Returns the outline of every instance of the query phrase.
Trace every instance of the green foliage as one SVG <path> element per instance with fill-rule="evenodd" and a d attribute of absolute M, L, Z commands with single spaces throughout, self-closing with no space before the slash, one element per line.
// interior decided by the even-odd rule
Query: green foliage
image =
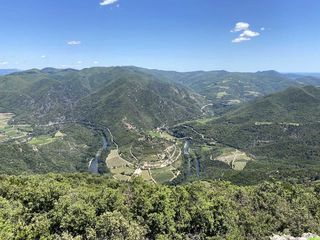
<path fill-rule="evenodd" d="M 119 212 L 106 212 L 98 217 L 96 224 L 96 235 L 97 239 L 104 239 L 127 240 L 137 240 L 142 239 L 142 236 L 144 236 L 146 231 L 134 221 L 130 221 Z"/>
<path fill-rule="evenodd" d="M 274 182 L 267 182 L 257 186 L 245 187 L 236 186 L 226 182 L 196 182 L 180 186 L 160 186 L 145 182 L 138 178 L 130 183 L 123 183 L 108 178 L 82 174 L 62 175 L 51 175 L 17 176 L 1 176 L 0 187 L 0 239 L 59 239 L 64 240 L 79 239 L 115 239 L 120 240 L 165 239 L 266 239 L 274 234 L 288 233 L 298 236 L 305 232 L 312 232 L 319 235 L 320 213 L 319 183 L 309 186 L 292 185 L 288 183 Z"/>

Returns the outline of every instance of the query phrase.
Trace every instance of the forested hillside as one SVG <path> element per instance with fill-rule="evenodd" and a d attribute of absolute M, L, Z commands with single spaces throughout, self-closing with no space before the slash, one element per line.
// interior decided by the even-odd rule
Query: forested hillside
<path fill-rule="evenodd" d="M 16 120 L 23 122 L 44 123 L 69 120 L 88 119 L 95 122 L 108 122 L 108 126 L 115 125 L 125 117 L 137 125 L 148 127 L 152 127 L 163 124 L 170 123 L 195 117 L 201 114 L 200 108 L 203 104 L 204 100 L 201 96 L 179 85 L 169 83 L 131 67 L 114 67 L 110 68 L 95 68 L 80 70 L 66 69 L 62 70 L 50 68 L 41 70 L 33 69 L 0 77 L 0 106 L 10 112 L 17 113 Z"/>
<path fill-rule="evenodd" d="M 159 77 L 166 79 L 171 82 L 179 83 L 194 90 L 198 93 L 204 96 L 210 101 L 210 105 L 206 106 L 216 114 L 221 114 L 232 107 L 244 102 L 246 102 L 265 95 L 282 91 L 292 86 L 300 86 L 309 85 L 320 86 L 320 79 L 315 77 L 309 77 L 298 75 L 292 78 L 290 75 L 284 74 L 274 71 L 263 71 L 254 73 L 238 72 L 216 71 L 205 71 L 187 72 L 185 73 L 155 70 L 151 70 L 143 69 L 147 72 Z"/>
<path fill-rule="evenodd" d="M 201 107 L 207 103 L 204 98 L 195 92 L 179 84 L 168 82 L 132 67 L 112 67 L 110 68 L 93 68 L 80 70 L 46 68 L 41 70 L 33 69 L 0 77 L 0 135 L 1 151 L 5 153 L 0 156 L 0 172 L 10 174 L 28 173 L 67 172 L 80 172 L 87 171 L 91 161 L 100 150 L 101 146 L 105 145 L 103 155 L 98 157 L 101 165 L 105 165 L 107 154 L 112 150 L 116 159 L 121 160 L 123 165 L 127 161 L 139 164 L 143 161 L 158 161 L 160 155 L 168 149 L 163 161 L 171 155 L 176 158 L 178 153 L 174 156 L 172 143 L 165 139 L 157 139 L 151 140 L 150 131 L 157 128 L 189 119 L 195 119 L 203 115 Z M 167 169 L 166 181 L 174 177 L 171 169 Z M 131 163 L 130 174 L 136 169 Z M 107 142 L 102 144 L 102 138 Z"/>
<path fill-rule="evenodd" d="M 205 119 L 181 124 L 172 129 L 173 133 L 183 136 L 192 137 L 195 154 L 194 158 L 200 159 L 202 176 L 206 178 L 220 178 L 227 179 L 241 183 L 255 183 L 265 179 L 274 178 L 300 182 L 320 179 L 320 150 L 319 146 L 320 138 L 320 88 L 308 86 L 302 88 L 298 87 L 290 88 L 285 91 L 260 98 L 226 114 L 219 118 Z"/>
<path fill-rule="evenodd" d="M 314 180 L 319 178 L 319 99 L 319 89 L 305 84 L 317 84 L 318 79 L 309 77 L 289 76 L 273 71 L 250 73 L 234 73 L 222 71 L 180 73 L 131 67 L 99 67 L 80 70 L 47 68 L 41 70 L 35 69 L 14 73 L 0 77 L 0 148 L 3 153 L 0 157 L 0 173 L 8 174 L 62 172 L 84 172 L 91 168 L 95 158 L 101 167 L 93 172 L 108 173 L 121 180 L 129 180 L 137 172 L 149 181 L 160 183 L 173 181 L 182 182 L 193 178 L 226 179 L 239 183 L 255 183 L 275 177 L 279 179 L 290 179 L 296 181 Z M 185 146 L 189 144 L 192 139 L 190 151 L 186 151 Z M 288 87 L 288 90 L 269 95 Z"/>

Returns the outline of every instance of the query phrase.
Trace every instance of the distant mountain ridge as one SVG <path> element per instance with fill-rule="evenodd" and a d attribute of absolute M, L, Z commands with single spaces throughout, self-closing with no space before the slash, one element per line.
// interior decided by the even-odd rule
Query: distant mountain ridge
<path fill-rule="evenodd" d="M 297 77 L 311 77 L 320 78 L 320 73 L 318 72 L 298 72 L 296 73 L 288 73 L 285 75 L 289 75 Z"/>
<path fill-rule="evenodd" d="M 271 70 L 267 71 L 260 71 L 255 73 L 235 72 L 228 72 L 223 70 L 215 71 L 205 71 L 187 72 L 183 73 L 170 71 L 152 70 L 144 70 L 157 76 L 167 79 L 167 81 L 179 83 L 187 87 L 204 96 L 212 102 L 212 108 L 215 113 L 219 113 L 221 109 L 223 113 L 229 107 L 240 103 L 249 101 L 262 96 L 284 90 L 292 86 L 302 86 L 309 85 L 320 86 L 320 78 L 301 76 L 294 77 Z"/>
<path fill-rule="evenodd" d="M 114 117 L 117 116 L 117 122 L 126 116 L 139 126 L 152 127 L 157 125 L 167 124 L 201 116 L 203 112 L 200 108 L 208 106 L 205 110 L 217 113 L 242 102 L 246 102 L 261 96 L 280 91 L 292 86 L 316 85 L 320 83 L 318 78 L 303 77 L 294 79 L 275 71 L 267 71 L 252 73 L 233 73 L 225 71 L 216 71 L 178 72 L 147 69 L 130 66 L 128 67 L 99 67 L 80 70 L 47 68 L 41 70 L 35 69 L 14 73 L 0 77 L 0 107 L 13 110 L 20 114 L 22 119 L 35 119 L 46 122 L 64 119 L 85 118 L 102 121 L 115 121 Z"/>
<path fill-rule="evenodd" d="M 17 69 L 0 69 L 0 76 L 3 75 L 11 74 L 12 73 L 20 71 Z"/>

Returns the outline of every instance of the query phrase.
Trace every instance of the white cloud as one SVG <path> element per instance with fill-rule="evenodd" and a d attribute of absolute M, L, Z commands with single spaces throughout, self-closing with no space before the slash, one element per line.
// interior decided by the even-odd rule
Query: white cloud
<path fill-rule="evenodd" d="M 77 60 L 77 64 L 82 64 L 83 62 L 79 60 L 78 62 Z"/>
<path fill-rule="evenodd" d="M 41 58 L 44 59 L 48 56 L 45 55 L 42 55 Z"/>
<path fill-rule="evenodd" d="M 263 31 L 266 29 L 263 27 L 261 27 L 260 30 Z"/>
<path fill-rule="evenodd" d="M 100 5 L 103 6 L 109 5 L 115 3 L 119 1 L 117 0 L 102 0 L 102 2 L 100 2 Z"/>
<path fill-rule="evenodd" d="M 68 41 L 67 44 L 70 45 L 80 45 L 81 43 L 81 41 L 75 40 L 71 40 L 73 41 Z"/>
<path fill-rule="evenodd" d="M 99 64 L 99 61 L 95 61 L 92 63 L 96 64 Z"/>
<path fill-rule="evenodd" d="M 243 31 L 240 35 L 240 37 L 250 38 L 259 36 L 260 34 L 260 33 L 249 30 L 247 30 Z"/>
<path fill-rule="evenodd" d="M 249 29 L 250 25 L 248 23 L 244 22 L 239 22 L 237 23 L 236 23 L 235 27 L 230 31 L 232 32 L 237 32 Z"/>
<path fill-rule="evenodd" d="M 234 43 L 239 43 L 244 41 L 248 41 L 252 39 L 251 38 L 243 37 L 239 37 L 231 41 Z"/>
<path fill-rule="evenodd" d="M 248 41 L 255 37 L 257 37 L 261 34 L 258 32 L 256 32 L 249 29 L 250 25 L 249 23 L 243 22 L 237 22 L 235 26 L 231 32 L 241 32 L 238 37 L 232 40 L 233 43 L 239 43 L 244 41 Z M 261 28 L 260 30 L 263 31 L 264 29 Z"/>
<path fill-rule="evenodd" d="M 5 61 L 0 61 L 0 65 L 6 65 L 10 62 Z"/>

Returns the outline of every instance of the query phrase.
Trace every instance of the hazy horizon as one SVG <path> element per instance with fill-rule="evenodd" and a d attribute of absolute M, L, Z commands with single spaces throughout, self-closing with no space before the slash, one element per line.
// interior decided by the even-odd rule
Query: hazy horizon
<path fill-rule="evenodd" d="M 318 72 L 284 72 L 278 71 L 274 69 L 270 69 L 251 71 L 233 71 L 226 69 L 217 69 L 205 70 L 201 69 L 190 71 L 181 71 L 173 69 L 165 69 L 151 68 L 142 66 L 128 65 L 112 65 L 108 66 L 91 66 L 80 68 L 64 67 L 66 68 L 60 67 L 54 67 L 50 66 L 38 68 L 37 67 L 33 67 L 24 69 L 10 68 L 0 68 L 0 70 L 16 71 L 17 72 L 26 71 L 34 69 L 43 70 L 43 69 L 52 68 L 61 70 L 66 69 L 80 70 L 79 71 L 86 69 L 93 68 L 101 68 L 122 67 L 134 67 L 147 69 L 152 70 L 168 71 L 185 73 L 183 72 L 194 72 L 201 71 L 205 72 L 218 71 L 224 71 L 234 73 L 238 72 L 239 73 L 252 73 L 263 72 L 274 71 L 283 74 L 290 74 L 305 75 L 309 74 L 313 75 L 317 77 L 320 77 L 320 71 Z"/>

